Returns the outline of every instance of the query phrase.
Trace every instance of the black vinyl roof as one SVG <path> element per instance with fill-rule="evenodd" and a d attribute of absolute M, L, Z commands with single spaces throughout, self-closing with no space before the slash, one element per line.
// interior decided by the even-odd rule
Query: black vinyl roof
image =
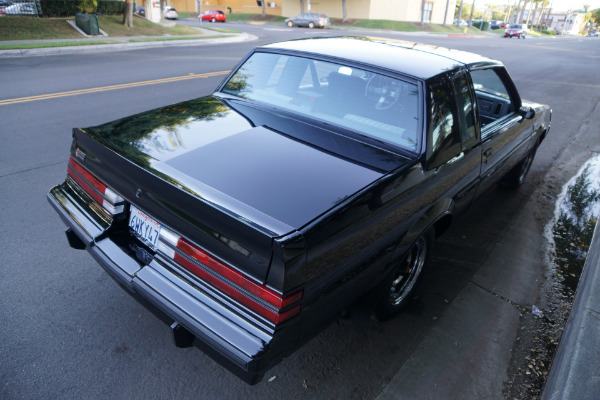
<path fill-rule="evenodd" d="M 392 39 L 371 37 L 347 37 L 299 39 L 271 44 L 261 47 L 267 49 L 281 49 L 289 51 L 295 51 L 351 60 L 395 71 L 421 79 L 427 79 L 443 72 L 455 69 L 463 66 L 486 65 L 503 65 L 497 61 L 472 53 L 430 45 Z"/>

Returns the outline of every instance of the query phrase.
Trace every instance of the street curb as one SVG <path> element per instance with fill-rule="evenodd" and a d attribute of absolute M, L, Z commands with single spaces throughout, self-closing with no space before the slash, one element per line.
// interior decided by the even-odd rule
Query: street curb
<path fill-rule="evenodd" d="M 73 54 L 82 54 L 123 51 L 147 48 L 210 45 L 215 44 L 234 43 L 248 41 L 253 41 L 259 39 L 255 36 L 243 32 L 234 36 L 206 39 L 180 40 L 171 40 L 127 43 L 105 44 L 62 47 L 25 49 L 5 50 L 0 50 L 0 57 L 43 56 Z M 105 38 L 110 41 L 110 36 Z"/>
<path fill-rule="evenodd" d="M 542 400 L 600 399 L 600 223 L 597 221 L 593 237 L 580 279 L 572 309 L 549 375 L 543 394 Z"/>

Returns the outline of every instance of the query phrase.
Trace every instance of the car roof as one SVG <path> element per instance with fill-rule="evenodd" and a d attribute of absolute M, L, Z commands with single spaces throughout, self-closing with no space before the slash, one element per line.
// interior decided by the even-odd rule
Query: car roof
<path fill-rule="evenodd" d="M 310 53 L 323 56 L 351 60 L 395 71 L 421 79 L 427 79 L 449 70 L 469 65 L 493 64 L 502 65 L 499 62 L 476 54 L 437 46 L 384 38 L 368 37 L 346 37 L 302 39 L 281 42 L 263 46 L 260 48 L 272 50 L 278 49 L 296 52 Z"/>

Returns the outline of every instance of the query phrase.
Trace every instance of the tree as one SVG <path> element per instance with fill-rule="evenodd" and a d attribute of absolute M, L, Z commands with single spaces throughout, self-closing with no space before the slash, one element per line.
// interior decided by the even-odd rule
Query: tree
<path fill-rule="evenodd" d="M 528 26 L 532 13 L 532 8 L 534 1 L 536 4 L 536 10 L 537 8 L 537 1 L 540 1 L 538 0 L 531 0 L 529 4 L 529 9 L 527 15 L 526 23 L 526 27 Z"/>
<path fill-rule="evenodd" d="M 133 28 L 133 0 L 126 0 L 125 3 L 124 7 L 123 20 L 123 25 L 124 25 L 128 28 Z"/>
<path fill-rule="evenodd" d="M 304 0 L 300 0 L 300 14 L 304 13 Z"/>
<path fill-rule="evenodd" d="M 78 8 L 81 13 L 90 14 L 92 14 L 96 12 L 97 6 L 97 1 L 95 0 L 84 0 L 79 3 Z"/>
<path fill-rule="evenodd" d="M 266 16 L 265 1 L 267 0 L 261 0 L 262 14 L 263 18 L 264 17 Z"/>
<path fill-rule="evenodd" d="M 347 22 L 347 3 L 346 5 L 347 1 L 346 0 L 342 0 L 342 4 L 343 18 L 343 22 Z"/>
<path fill-rule="evenodd" d="M 596 23 L 597 25 L 600 24 L 600 8 L 596 9 L 591 11 L 591 17 L 590 19 L 591 21 Z"/>
<path fill-rule="evenodd" d="M 470 18 L 468 24 L 469 28 L 470 27 L 472 26 L 473 14 L 475 7 L 475 0 L 473 0 L 472 6 L 471 9 Z"/>
<path fill-rule="evenodd" d="M 459 26 L 462 15 L 463 5 L 464 0 L 461 0 L 460 2 L 460 6 L 458 11 L 457 20 L 457 26 L 458 24 Z"/>
<path fill-rule="evenodd" d="M 515 24 L 519 22 L 519 14 L 521 6 L 521 4 L 523 0 L 519 0 L 516 7 L 513 15 L 513 19 L 512 23 L 516 23 Z"/>
<path fill-rule="evenodd" d="M 447 0 L 446 5 L 446 7 L 444 17 L 443 26 L 446 27 L 447 16 L 448 14 L 449 4 L 450 0 Z M 344 1 L 345 3 L 345 0 Z"/>

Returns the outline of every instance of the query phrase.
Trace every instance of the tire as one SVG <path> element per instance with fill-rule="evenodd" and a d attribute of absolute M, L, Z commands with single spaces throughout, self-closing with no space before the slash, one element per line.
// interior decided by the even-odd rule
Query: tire
<path fill-rule="evenodd" d="M 535 157 L 538 145 L 536 144 L 534 148 L 530 150 L 526 157 L 522 160 L 511 170 L 503 177 L 500 183 L 501 185 L 511 189 L 515 189 L 521 186 L 524 182 L 530 170 L 532 164 Z"/>
<path fill-rule="evenodd" d="M 291 28 L 291 27 L 295 26 L 294 25 L 292 21 L 288 21 L 287 24 L 287 26 Z"/>
<path fill-rule="evenodd" d="M 419 236 L 398 264 L 389 278 L 384 285 L 381 298 L 375 309 L 375 315 L 380 321 L 385 321 L 390 319 L 399 313 L 408 301 L 415 288 L 420 280 L 422 271 L 427 264 L 430 256 L 434 239 L 434 231 L 431 229 Z"/>
<path fill-rule="evenodd" d="M 312 29 L 316 26 L 315 25 L 312 21 L 310 23 L 309 21 L 308 28 Z"/>
<path fill-rule="evenodd" d="M 213 17 L 211 21 L 213 23 L 217 22 L 215 21 L 217 20 Z"/>

